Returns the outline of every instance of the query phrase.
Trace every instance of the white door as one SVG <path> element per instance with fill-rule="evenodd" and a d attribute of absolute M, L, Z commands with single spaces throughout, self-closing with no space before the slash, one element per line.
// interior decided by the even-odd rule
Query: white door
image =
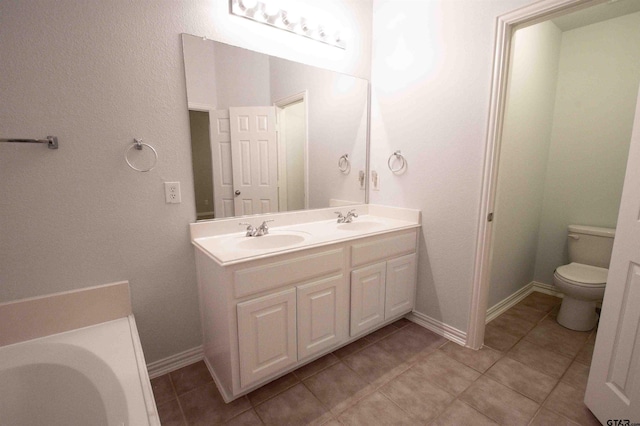
<path fill-rule="evenodd" d="M 275 107 L 229 107 L 231 130 L 231 140 L 235 215 L 242 215 L 278 212 L 277 161 L 277 141 Z"/>
<path fill-rule="evenodd" d="M 297 287 L 297 315 L 298 337 L 298 359 L 303 359 L 339 343 L 345 338 L 344 332 L 348 309 L 343 303 L 344 299 L 342 289 L 344 285 L 344 275 L 337 276 L 316 281 Z"/>
<path fill-rule="evenodd" d="M 627 425 L 640 422 L 640 107 L 640 94 L 639 94 L 636 110 L 625 179 L 612 256 L 594 352 L 585 399 L 585 403 L 603 424 Z"/>
<path fill-rule="evenodd" d="M 385 281 L 386 261 L 367 267 L 352 271 L 351 276 L 351 312 L 350 335 L 354 336 L 371 328 L 383 322 L 385 310 L 384 306 L 385 300 Z"/>
<path fill-rule="evenodd" d="M 211 150 L 215 217 L 217 218 L 234 216 L 234 196 L 232 166 L 231 137 L 230 131 L 229 112 L 228 110 L 209 111 Z"/>
<path fill-rule="evenodd" d="M 411 311 L 414 305 L 416 282 L 416 254 L 411 254 L 387 262 L 386 275 L 385 308 L 385 320 Z"/>
<path fill-rule="evenodd" d="M 240 381 L 243 388 L 260 380 L 297 362 L 296 327 L 296 288 L 237 304 L 240 365 Z"/>

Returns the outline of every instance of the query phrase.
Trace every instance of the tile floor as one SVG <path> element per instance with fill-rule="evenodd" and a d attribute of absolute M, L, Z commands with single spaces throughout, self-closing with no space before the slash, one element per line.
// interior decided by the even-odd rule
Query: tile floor
<path fill-rule="evenodd" d="M 378 425 L 599 425 L 598 421 L 582 403 L 595 339 L 595 332 L 575 332 L 559 326 L 555 321 L 560 299 L 541 293 L 534 293 L 487 325 L 485 345 L 479 352 L 464 348 L 404 319 L 400 320 L 289 374 L 229 404 L 224 403 L 202 361 L 152 380 L 157 406 L 163 426 L 232 424 L 237 425 L 277 424 Z"/>

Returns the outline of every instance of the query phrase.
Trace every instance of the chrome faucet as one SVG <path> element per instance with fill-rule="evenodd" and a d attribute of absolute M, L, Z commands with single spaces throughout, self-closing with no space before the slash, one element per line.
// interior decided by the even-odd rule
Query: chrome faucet
<path fill-rule="evenodd" d="M 269 228 L 266 222 L 272 222 L 275 220 L 265 220 L 260 226 L 256 227 L 248 223 L 240 223 L 238 225 L 247 226 L 245 237 L 257 237 L 267 235 L 269 234 Z"/>
<path fill-rule="evenodd" d="M 345 216 L 340 212 L 335 212 L 333 213 L 338 214 L 337 223 L 351 223 L 353 220 L 353 218 L 357 218 L 359 214 L 355 213 L 355 209 L 353 209 L 348 212 L 346 216 Z"/>
<path fill-rule="evenodd" d="M 349 211 L 344 219 L 344 223 L 350 223 L 354 220 L 353 219 L 358 217 L 358 215 L 359 214 L 355 213 L 355 209 Z"/>

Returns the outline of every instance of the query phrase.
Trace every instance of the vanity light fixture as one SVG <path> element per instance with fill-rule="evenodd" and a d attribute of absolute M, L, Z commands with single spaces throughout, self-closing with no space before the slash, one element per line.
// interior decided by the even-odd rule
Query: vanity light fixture
<path fill-rule="evenodd" d="M 340 32 L 332 30 L 329 26 L 315 23 L 312 19 L 303 17 L 299 15 L 293 10 L 286 10 L 278 8 L 274 3 L 266 1 L 252 0 L 230 0 L 231 4 L 231 14 L 249 19 L 313 39 L 342 49 L 346 49 L 345 37 L 341 37 Z"/>

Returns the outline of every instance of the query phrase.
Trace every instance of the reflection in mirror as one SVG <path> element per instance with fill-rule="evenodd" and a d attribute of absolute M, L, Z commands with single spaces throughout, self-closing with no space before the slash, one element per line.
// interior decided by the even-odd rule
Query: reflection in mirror
<path fill-rule="evenodd" d="M 183 47 L 191 136 L 197 220 L 364 203 L 366 180 L 359 177 L 366 172 L 368 111 L 368 82 L 362 79 L 294 62 L 190 35 L 183 34 Z"/>

